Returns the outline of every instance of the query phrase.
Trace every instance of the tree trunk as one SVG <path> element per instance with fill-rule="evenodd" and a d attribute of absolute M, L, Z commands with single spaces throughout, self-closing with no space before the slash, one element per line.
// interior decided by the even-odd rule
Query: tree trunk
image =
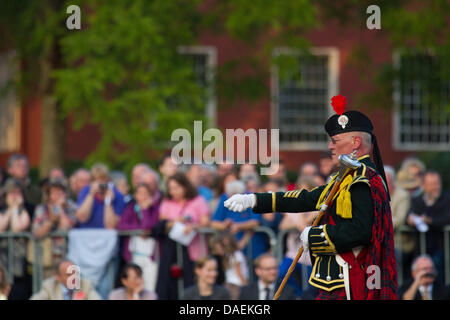
<path fill-rule="evenodd" d="M 40 62 L 40 72 L 41 77 L 40 90 L 42 102 L 41 111 L 41 143 L 40 166 L 39 174 L 41 178 L 46 177 L 51 169 L 57 167 L 63 167 L 64 162 L 65 140 L 65 119 L 62 118 L 59 111 L 59 107 L 53 95 L 53 82 L 51 79 L 51 72 L 58 58 L 56 49 L 53 44 L 50 50 L 44 56 Z"/>

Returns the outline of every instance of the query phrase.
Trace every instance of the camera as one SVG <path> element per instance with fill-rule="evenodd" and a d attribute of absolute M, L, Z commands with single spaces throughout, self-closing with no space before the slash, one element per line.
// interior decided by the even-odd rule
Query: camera
<path fill-rule="evenodd" d="M 105 193 L 106 192 L 108 188 L 108 184 L 106 183 L 101 183 L 99 186 L 100 191 L 101 193 Z"/>

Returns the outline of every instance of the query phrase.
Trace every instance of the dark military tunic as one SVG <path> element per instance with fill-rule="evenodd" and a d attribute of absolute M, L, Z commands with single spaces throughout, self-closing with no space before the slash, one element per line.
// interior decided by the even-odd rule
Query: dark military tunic
<path fill-rule="evenodd" d="M 369 182 L 365 176 L 364 171 L 369 167 L 376 169 L 368 155 L 358 159 L 363 165 L 355 172 L 351 173 L 353 177 L 349 189 L 351 197 L 352 218 L 344 218 L 336 214 L 336 200 L 332 202 L 327 210 L 329 219 L 322 218 L 318 226 L 311 228 L 308 237 L 309 249 L 313 263 L 313 269 L 309 282 L 312 286 L 328 291 L 344 287 L 343 271 L 341 266 L 336 261 L 335 255 L 347 252 L 355 248 L 370 245 L 374 215 L 374 209 Z M 256 205 L 253 209 L 254 213 L 286 212 L 302 212 L 315 211 L 320 195 L 327 185 L 323 185 L 311 191 L 301 190 L 272 193 L 256 193 L 257 200 Z"/>

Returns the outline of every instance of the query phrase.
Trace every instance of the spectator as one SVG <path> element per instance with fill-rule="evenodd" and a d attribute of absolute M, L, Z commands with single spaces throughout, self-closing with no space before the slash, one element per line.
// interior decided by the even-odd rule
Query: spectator
<path fill-rule="evenodd" d="M 157 295 L 152 291 L 145 289 L 143 277 L 143 272 L 140 266 L 136 264 L 131 263 L 124 266 L 120 277 L 123 287 L 113 290 L 110 294 L 108 300 L 157 300 Z"/>
<path fill-rule="evenodd" d="M 404 277 L 409 275 L 409 267 L 413 257 L 412 252 L 414 249 L 415 242 L 411 234 L 405 232 L 401 233 L 398 229 L 406 224 L 406 217 L 409 210 L 411 201 L 409 192 L 403 188 L 400 184 L 406 185 L 403 180 L 399 185 L 395 170 L 390 166 L 384 166 L 385 173 L 388 187 L 391 197 L 391 203 L 390 201 L 394 233 L 394 241 L 397 258 L 400 254 L 402 259 L 397 259 L 398 261 L 402 261 L 401 265 Z"/>
<path fill-rule="evenodd" d="M 423 190 L 421 186 L 423 183 L 423 177 L 426 170 L 424 163 L 420 160 L 414 157 L 407 157 L 402 163 L 400 169 L 400 171 L 406 170 L 408 172 L 420 181 L 420 185 L 413 191 L 412 196 L 413 197 L 419 196 L 422 192 Z"/>
<path fill-rule="evenodd" d="M 168 234 L 176 222 L 184 225 L 184 233 L 187 234 L 200 228 L 208 226 L 210 221 L 208 206 L 204 198 L 198 195 L 194 186 L 190 183 L 185 174 L 179 172 L 168 178 L 167 184 L 167 193 L 166 198 L 162 201 L 160 209 L 160 220 L 165 221 Z M 164 252 L 164 258 L 160 263 L 157 287 L 158 296 L 162 299 L 176 299 L 177 295 L 177 288 L 176 277 L 180 276 L 176 265 L 176 244 L 169 236 L 162 239 L 162 252 Z M 187 247 L 182 244 L 183 258 L 183 278 L 185 286 L 193 285 L 193 262 L 207 254 L 207 244 L 204 238 L 197 234 L 192 240 Z"/>
<path fill-rule="evenodd" d="M 412 279 L 403 284 L 399 291 L 398 297 L 404 300 L 446 300 L 450 299 L 450 292 L 449 288 L 444 286 L 438 281 L 436 279 L 437 274 L 431 257 L 427 255 L 419 255 L 414 261 L 411 268 Z"/>
<path fill-rule="evenodd" d="M 439 173 L 432 171 L 427 171 L 424 176 L 423 191 L 421 195 L 412 198 L 411 203 L 411 212 L 408 214 L 407 221 L 409 225 L 415 227 L 420 231 L 425 231 L 429 230 L 426 235 L 427 253 L 431 255 L 438 273 L 439 280 L 443 282 L 444 266 L 443 239 L 443 226 L 450 224 L 450 193 L 442 191 L 441 179 Z"/>
<path fill-rule="evenodd" d="M 209 239 L 208 246 L 209 252 L 212 257 L 216 259 L 218 275 L 217 275 L 215 284 L 222 285 L 225 283 L 225 271 L 224 264 L 225 254 L 225 250 L 224 245 L 222 239 L 222 233 L 214 233 Z"/>
<path fill-rule="evenodd" d="M 227 188 L 226 193 L 222 195 L 221 200 L 217 209 L 212 218 L 211 226 L 218 231 L 222 231 L 229 230 L 236 238 L 241 249 L 245 246 L 244 253 L 247 254 L 249 248 L 245 245 L 251 240 L 252 255 L 252 259 L 267 251 L 267 247 L 264 234 L 256 233 L 253 236 L 253 229 L 259 226 L 262 222 L 262 215 L 253 213 L 252 209 L 248 209 L 240 214 L 236 214 L 224 206 L 224 201 L 234 194 L 245 192 L 245 186 L 242 181 L 238 180 L 239 181 L 231 181 L 227 183 L 226 188 Z M 231 179 L 225 179 L 226 181 Z"/>
<path fill-rule="evenodd" d="M 99 228 L 114 229 L 116 226 L 119 220 L 125 205 L 123 197 L 114 185 L 110 181 L 108 168 L 102 164 L 95 164 L 92 168 L 91 172 L 93 179 L 92 183 L 81 190 L 78 200 L 78 209 L 76 213 L 80 228 Z"/>
<path fill-rule="evenodd" d="M 8 300 L 8 297 L 11 287 L 9 283 L 8 275 L 5 269 L 0 264 L 0 300 Z"/>
<path fill-rule="evenodd" d="M 166 192 L 167 183 L 168 179 L 176 173 L 178 169 L 178 165 L 172 159 L 170 154 L 166 154 L 163 158 L 160 164 L 159 169 L 159 170 L 162 175 L 162 179 L 160 182 L 160 188 L 159 188 L 162 192 Z"/>
<path fill-rule="evenodd" d="M 114 184 L 114 185 L 123 197 L 124 203 L 127 204 L 132 198 L 132 197 L 129 192 L 130 192 L 130 187 L 128 183 L 126 175 L 122 172 L 118 171 L 112 171 L 111 174 L 111 179 Z"/>
<path fill-rule="evenodd" d="M 207 256 L 196 260 L 195 266 L 196 284 L 186 289 L 182 298 L 184 300 L 230 300 L 230 295 L 226 288 L 216 284 L 217 273 L 217 263 L 215 259 L 211 256 Z"/>
<path fill-rule="evenodd" d="M 101 300 L 101 298 L 89 280 L 81 278 L 79 273 L 77 273 L 77 268 L 71 261 L 63 260 L 56 266 L 55 275 L 43 281 L 41 290 L 33 295 L 29 300 Z"/>
<path fill-rule="evenodd" d="M 132 185 L 134 189 L 137 185 L 138 184 L 142 182 L 141 179 L 141 178 L 144 173 L 144 172 L 152 170 L 151 169 L 151 168 L 148 164 L 144 163 L 139 163 L 135 165 L 132 170 Z"/>
<path fill-rule="evenodd" d="M 316 184 L 317 185 L 319 186 L 324 185 L 326 184 L 326 180 L 321 176 L 323 175 L 317 174 L 315 175 L 312 176 L 312 177 Z"/>
<path fill-rule="evenodd" d="M 57 178 L 49 181 L 49 185 L 46 191 L 47 195 L 45 196 L 46 202 L 38 205 L 36 208 L 32 225 L 32 232 L 34 237 L 38 238 L 42 238 L 46 236 L 51 232 L 59 230 L 60 231 L 71 229 L 75 225 L 76 221 L 75 213 L 77 209 L 76 204 L 71 200 L 67 198 L 67 188 L 64 180 Z M 54 265 L 60 262 L 65 254 L 65 238 L 61 237 L 55 237 L 51 238 L 45 238 L 42 243 L 44 252 L 43 251 L 44 276 L 48 278 L 53 270 L 48 270 Z M 33 253 L 29 253 L 29 260 L 34 261 Z"/>
<path fill-rule="evenodd" d="M 255 164 L 245 163 L 239 166 L 239 179 L 244 180 L 245 180 L 245 178 L 249 176 L 253 176 L 257 175 L 257 170 Z"/>
<path fill-rule="evenodd" d="M 248 284 L 248 278 L 249 278 L 247 265 L 246 258 L 242 252 L 238 247 L 238 245 L 234 237 L 230 233 L 225 233 L 222 238 L 222 241 L 225 255 L 224 256 L 225 282 L 225 286 L 230 293 L 231 299 L 235 300 L 239 297 L 240 289 L 244 286 Z"/>
<path fill-rule="evenodd" d="M 201 180 L 203 185 L 211 190 L 213 190 L 215 186 L 215 182 L 217 177 L 217 170 L 215 166 L 213 165 L 206 164 L 202 164 L 201 166 L 200 164 L 200 172 Z"/>
<path fill-rule="evenodd" d="M 334 165 L 332 161 L 331 151 L 326 151 L 320 156 L 319 163 L 319 174 L 321 175 L 325 182 L 329 182 L 330 175 L 332 175 L 337 169 Z"/>
<path fill-rule="evenodd" d="M 148 184 L 140 183 L 135 187 L 134 197 L 124 210 L 120 221 L 117 227 L 118 230 L 146 230 L 146 234 L 142 236 L 134 236 L 126 239 L 123 248 L 123 257 L 127 263 L 132 262 L 138 265 L 143 270 L 144 288 L 153 292 L 155 289 L 157 276 L 159 255 L 157 242 L 154 238 L 150 237 L 152 230 L 158 222 L 159 218 L 159 203 L 153 203 L 153 195 Z"/>
<path fill-rule="evenodd" d="M 276 173 L 269 176 L 268 176 L 270 180 L 275 181 L 280 181 L 279 185 L 280 184 L 281 184 L 284 190 L 289 190 L 288 187 L 288 183 L 287 172 L 285 164 L 283 160 L 279 158 L 278 169 Z"/>
<path fill-rule="evenodd" d="M 246 191 L 252 193 L 260 191 L 259 189 L 261 184 L 259 175 L 255 172 L 256 173 L 249 173 L 245 174 L 241 180 L 245 183 Z"/>
<path fill-rule="evenodd" d="M 240 293 L 239 300 L 272 300 L 281 282 L 278 278 L 278 267 L 276 259 L 273 255 L 267 253 L 259 256 L 255 261 L 255 272 L 258 278 L 258 280 L 251 284 L 242 288 Z M 293 288 L 288 285 L 286 285 L 279 298 L 279 300 L 292 300 L 296 299 L 295 292 Z"/>
<path fill-rule="evenodd" d="M 271 229 L 276 233 L 274 234 L 278 234 L 279 229 L 279 225 L 281 221 L 283 218 L 283 214 L 279 213 L 280 212 L 276 212 L 274 213 L 270 213 L 262 214 L 262 221 L 261 225 L 265 227 L 267 227 Z M 282 180 L 274 180 L 272 179 L 267 182 L 263 187 L 261 191 L 262 192 L 272 192 L 285 191 L 284 189 L 284 185 Z"/>
<path fill-rule="evenodd" d="M 388 187 L 391 197 L 391 208 L 394 232 L 401 226 L 405 225 L 406 216 L 409 210 L 410 206 L 410 196 L 408 192 L 400 186 L 395 183 L 396 179 L 396 174 L 394 169 L 390 166 L 384 166 L 385 173 Z M 401 240 L 397 238 L 395 242 L 399 244 Z"/>
<path fill-rule="evenodd" d="M 305 162 L 300 168 L 299 173 L 299 177 L 310 176 L 314 176 L 319 174 L 319 172 L 318 168 L 316 164 L 312 162 Z"/>
<path fill-rule="evenodd" d="M 25 202 L 30 204 L 33 206 L 30 210 L 34 211 L 34 206 L 38 205 L 42 200 L 42 194 L 40 188 L 36 185 L 31 183 L 29 176 L 29 164 L 28 160 L 26 156 L 21 154 L 14 154 L 9 157 L 8 162 L 8 172 L 9 176 L 18 180 L 21 185 L 23 191 L 24 197 Z"/>
<path fill-rule="evenodd" d="M 49 171 L 48 178 L 50 180 L 56 179 L 60 179 L 65 180 L 66 178 L 65 174 L 63 169 L 59 167 L 55 167 L 57 168 L 53 168 Z"/>
<path fill-rule="evenodd" d="M 227 159 L 225 162 L 221 163 L 218 164 L 217 172 L 219 179 L 230 173 L 235 172 L 235 167 L 232 159 Z"/>
<path fill-rule="evenodd" d="M 152 194 L 154 194 L 154 201 L 158 200 L 158 201 L 162 200 L 162 196 L 159 188 L 160 180 L 159 173 L 152 169 L 150 169 L 142 173 L 140 180 L 138 182 L 147 184 L 151 190 Z"/>
<path fill-rule="evenodd" d="M 3 194 L 2 196 L 4 205 L 0 209 L 0 232 L 24 232 L 30 227 L 30 215 L 26 207 L 24 200 L 24 196 L 20 182 L 13 178 L 8 178 L 3 188 Z M 31 276 L 28 272 L 26 259 L 27 247 L 27 239 L 23 238 L 14 238 L 13 245 L 13 252 L 8 252 L 8 241 L 5 237 L 0 240 L 0 265 L 4 266 L 8 266 L 8 255 L 12 253 L 14 266 L 13 271 L 13 279 L 11 291 L 9 297 L 10 300 L 21 300 L 28 299 L 31 294 Z"/>
<path fill-rule="evenodd" d="M 69 180 L 70 180 L 70 187 L 71 191 L 70 198 L 75 201 L 77 201 L 80 191 L 91 183 L 91 174 L 88 170 L 84 168 L 80 168 L 75 171 L 71 176 Z"/>
<path fill-rule="evenodd" d="M 312 212 L 292 213 L 285 213 L 285 214 L 279 226 L 280 230 L 290 230 L 286 236 L 286 251 L 279 268 L 280 277 L 284 277 L 296 256 L 301 246 L 300 239 L 299 237 L 304 228 L 312 224 L 316 211 Z M 295 268 L 287 283 L 294 288 L 297 296 L 302 296 L 304 285 L 312 270 L 311 265 L 310 257 L 308 253 L 305 253 Z M 304 176 L 298 180 L 298 190 L 306 189 L 308 192 L 318 186 L 312 176 Z"/>
<path fill-rule="evenodd" d="M 197 189 L 198 194 L 202 196 L 208 202 L 212 200 L 214 195 L 213 194 L 212 190 L 207 187 L 203 185 L 202 176 L 202 170 L 200 165 L 195 164 L 191 164 L 186 174 L 186 175 L 190 181 Z"/>

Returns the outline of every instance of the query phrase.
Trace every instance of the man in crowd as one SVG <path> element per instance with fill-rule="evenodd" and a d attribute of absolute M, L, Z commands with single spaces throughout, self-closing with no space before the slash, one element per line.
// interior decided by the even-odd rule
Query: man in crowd
<path fill-rule="evenodd" d="M 399 297 L 404 300 L 446 300 L 450 299 L 450 291 L 448 287 L 442 286 L 440 282 L 435 280 L 437 275 L 431 256 L 425 255 L 419 255 L 414 261 L 411 268 L 412 278 L 403 285 L 399 290 Z"/>
<path fill-rule="evenodd" d="M 117 189 L 110 181 L 109 172 L 108 168 L 102 164 L 97 164 L 92 167 L 92 172 L 93 181 L 90 185 L 85 187 L 80 193 L 78 200 L 78 205 L 79 207 L 76 213 L 76 217 L 80 223 L 79 227 L 84 228 L 98 228 L 115 229 L 125 205 L 122 194 Z"/>
<path fill-rule="evenodd" d="M 240 293 L 239 300 L 272 300 L 275 293 L 281 282 L 278 277 L 278 264 L 275 257 L 268 253 L 261 255 L 255 259 L 254 265 L 256 274 L 258 279 L 254 283 L 242 288 Z M 294 289 L 288 285 L 283 291 L 279 299 L 282 300 L 295 300 L 296 298 Z"/>
<path fill-rule="evenodd" d="M 8 175 L 13 178 L 17 180 L 21 185 L 24 193 L 25 201 L 30 204 L 34 207 L 40 203 L 42 199 L 42 193 L 40 188 L 36 185 L 31 183 L 31 179 L 29 177 L 29 164 L 28 159 L 25 155 L 21 154 L 14 154 L 9 157 L 8 162 Z"/>
<path fill-rule="evenodd" d="M 432 171 L 428 171 L 424 174 L 423 181 L 423 192 L 418 196 L 411 199 L 411 210 L 407 218 L 408 225 L 421 229 L 420 224 L 425 223 L 429 230 L 426 235 L 426 241 L 427 245 L 426 252 L 431 255 L 439 275 L 439 280 L 443 281 L 444 268 L 443 237 L 443 226 L 450 224 L 450 193 L 442 191 L 441 179 L 439 173 Z"/>
<path fill-rule="evenodd" d="M 80 272 L 79 268 L 70 261 L 64 260 L 58 264 L 55 271 L 55 275 L 43 281 L 41 290 L 33 295 L 30 299 L 33 300 L 101 300 L 100 295 L 95 290 L 93 286 L 89 280 L 81 278 Z"/>

